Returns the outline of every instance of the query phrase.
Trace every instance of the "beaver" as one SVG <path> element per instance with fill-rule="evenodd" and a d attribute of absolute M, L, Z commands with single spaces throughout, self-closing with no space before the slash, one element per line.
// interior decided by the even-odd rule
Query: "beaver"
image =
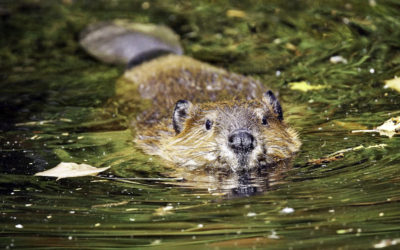
<path fill-rule="evenodd" d="M 222 169 L 234 172 L 249 171 L 290 161 L 299 150 L 301 144 L 297 132 L 285 123 L 281 105 L 272 91 L 266 90 L 260 81 L 248 76 L 239 75 L 183 55 L 175 34 L 162 26 L 163 33 L 169 33 L 167 41 L 149 33 L 148 30 L 157 30 L 157 26 L 140 30 L 127 22 L 115 21 L 92 25 L 82 35 L 81 44 L 87 51 L 102 61 L 111 63 L 122 62 L 129 65 L 124 74 L 117 82 L 115 100 L 120 108 L 120 112 L 134 112 L 131 123 L 133 128 L 136 146 L 147 154 L 158 156 L 169 164 L 190 169 Z"/>

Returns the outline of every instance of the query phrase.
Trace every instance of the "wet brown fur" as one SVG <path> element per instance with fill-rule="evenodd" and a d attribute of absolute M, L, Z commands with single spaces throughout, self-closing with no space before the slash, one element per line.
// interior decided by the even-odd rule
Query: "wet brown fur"
<path fill-rule="evenodd" d="M 145 63 L 127 71 L 117 84 L 116 95 L 119 105 L 126 108 L 125 112 L 129 112 L 129 102 L 132 108 L 144 100 L 148 100 L 133 121 L 136 132 L 135 143 L 149 155 L 156 155 L 174 165 L 192 168 L 202 167 L 207 168 L 239 169 L 238 163 L 233 159 L 225 145 L 228 134 L 235 129 L 243 127 L 249 128 L 254 134 L 258 144 L 246 167 L 253 168 L 262 165 L 274 164 L 290 159 L 299 149 L 301 144 L 295 131 L 279 120 L 272 107 L 269 100 L 265 100 L 262 95 L 265 91 L 260 82 L 252 78 L 228 72 L 185 56 L 169 55 Z M 185 99 L 192 102 L 188 116 L 184 123 L 183 130 L 178 134 L 173 130 L 171 118 L 175 103 L 180 99 Z M 207 119 L 212 120 L 213 125 L 211 130 L 206 130 L 204 124 Z M 264 114 L 268 116 L 268 125 L 264 126 L 260 123 Z"/>

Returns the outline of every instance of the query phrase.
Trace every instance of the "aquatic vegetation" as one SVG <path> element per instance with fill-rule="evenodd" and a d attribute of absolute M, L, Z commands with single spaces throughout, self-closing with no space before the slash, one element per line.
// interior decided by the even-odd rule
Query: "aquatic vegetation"
<path fill-rule="evenodd" d="M 400 236 L 399 185 L 400 164 L 399 135 L 391 138 L 373 133 L 353 134 L 352 130 L 374 128 L 382 122 L 400 115 L 400 97 L 396 88 L 383 88 L 386 81 L 400 75 L 400 4 L 396 1 L 310 1 L 229 1 L 131 1 L 40 1 L 24 0 L 20 1 L 1 1 L 0 6 L 0 132 L 0 174 L 2 247 L 17 248 L 31 247 L 100 248 L 114 247 L 205 248 L 249 248 L 253 247 L 290 248 L 346 248 L 363 249 L 395 246 Z M 113 108 L 115 85 L 125 67 L 104 65 L 88 56 L 78 45 L 80 31 L 90 22 L 113 19 L 127 19 L 143 23 L 165 24 L 179 34 L 186 55 L 232 71 L 255 77 L 277 92 L 285 110 L 285 119 L 301 133 L 303 147 L 293 167 L 273 177 L 262 187 L 263 193 L 251 196 L 258 188 L 243 184 L 232 190 L 217 191 L 191 187 L 179 180 L 163 181 L 168 172 L 158 160 L 144 155 L 134 147 L 126 115 Z M 91 177 L 56 180 L 32 174 L 49 169 L 61 162 L 75 162 L 101 167 L 111 166 L 106 175 L 142 178 L 125 182 Z M 322 159 L 344 149 L 357 149 L 361 144 L 366 148 L 342 152 L 345 158 L 308 165 L 311 159 Z M 304 92 L 291 89 L 292 82 L 304 82 L 327 87 Z M 384 149 L 371 146 L 385 144 Z"/>

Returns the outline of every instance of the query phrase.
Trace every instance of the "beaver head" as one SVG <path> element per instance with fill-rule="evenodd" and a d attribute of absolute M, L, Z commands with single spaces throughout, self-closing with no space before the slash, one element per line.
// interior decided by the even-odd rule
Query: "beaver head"
<path fill-rule="evenodd" d="M 283 120 L 283 112 L 279 102 L 272 92 L 268 91 L 258 100 L 227 101 L 208 103 L 194 104 L 186 100 L 181 100 L 176 103 L 172 117 L 172 128 L 167 131 L 161 132 L 149 141 L 149 137 L 139 136 L 138 143 L 148 153 L 158 155 L 167 160 L 180 166 L 191 167 L 223 168 L 235 171 L 256 168 L 290 159 L 299 148 L 300 144 L 297 133 L 286 125 Z M 164 126 L 159 124 L 158 129 Z"/>

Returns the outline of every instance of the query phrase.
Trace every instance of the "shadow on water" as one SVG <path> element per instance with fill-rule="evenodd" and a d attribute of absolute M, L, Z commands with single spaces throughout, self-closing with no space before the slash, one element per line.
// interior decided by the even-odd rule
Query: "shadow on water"
<path fill-rule="evenodd" d="M 400 209 L 400 158 L 399 137 L 388 138 L 377 134 L 352 134 L 352 130 L 375 128 L 391 117 L 399 116 L 399 92 L 383 87 L 384 81 L 400 75 L 399 39 L 400 35 L 400 4 L 396 1 L 276 1 L 231 1 L 229 6 L 222 2 L 126 1 L 24 1 L 0 1 L 0 161 L 1 229 L 0 246 L 4 248 L 101 248 L 210 249 L 254 248 L 289 249 L 343 249 L 396 248 L 400 243 Z M 102 65 L 84 53 L 78 45 L 78 34 L 87 24 L 97 20 L 110 20 L 116 18 L 126 18 L 138 22 L 163 23 L 179 33 L 187 55 L 242 74 L 253 75 L 279 94 L 287 121 L 300 132 L 303 146 L 292 167 L 271 169 L 263 173 L 249 173 L 239 176 L 216 173 L 209 175 L 194 172 L 186 181 L 155 179 L 171 177 L 175 170 L 166 167 L 157 159 L 144 155 L 134 148 L 126 117 L 114 110 L 104 108 L 114 95 L 115 81 L 125 72 L 123 67 Z M 51 178 L 35 177 L 33 173 L 56 166 L 60 161 L 85 163 L 98 167 L 112 166 L 105 178 L 87 177 L 56 180 Z M 348 148 L 354 148 L 335 161 L 313 165 L 308 162 Z M 293 89 L 291 83 L 303 81 L 322 88 L 304 92 Z M 347 63 L 331 63 L 331 56 L 342 56 Z"/>

